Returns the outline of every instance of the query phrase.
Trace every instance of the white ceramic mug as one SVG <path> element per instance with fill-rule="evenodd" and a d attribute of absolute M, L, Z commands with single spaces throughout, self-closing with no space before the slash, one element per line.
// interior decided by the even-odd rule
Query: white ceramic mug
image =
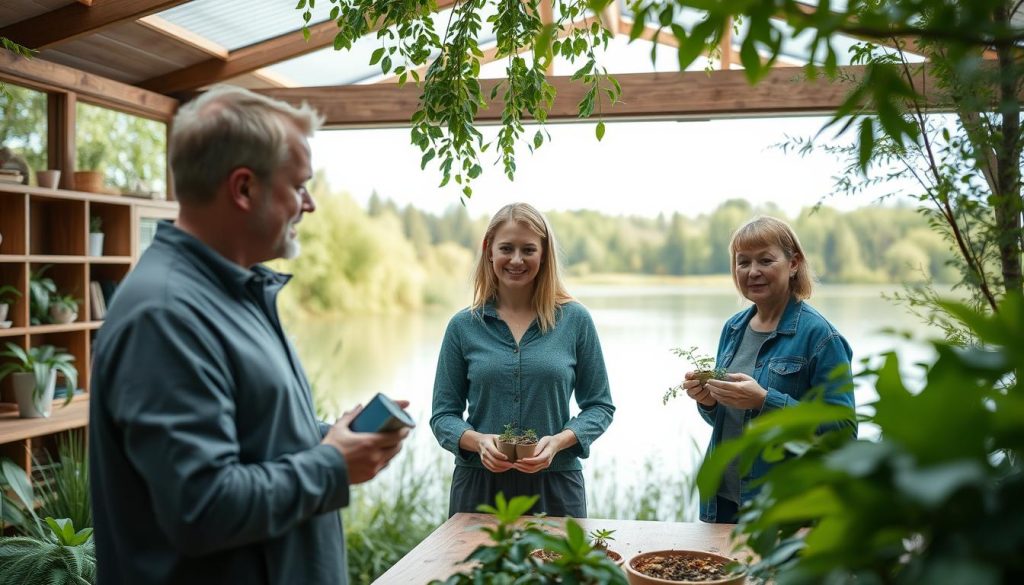
<path fill-rule="evenodd" d="M 37 185 L 42 188 L 53 189 L 58 188 L 61 172 L 60 170 L 55 170 L 52 169 L 48 170 L 40 170 L 36 172 Z"/>

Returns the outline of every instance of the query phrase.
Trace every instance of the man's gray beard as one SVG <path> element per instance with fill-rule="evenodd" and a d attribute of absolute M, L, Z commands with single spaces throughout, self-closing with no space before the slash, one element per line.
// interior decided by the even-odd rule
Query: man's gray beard
<path fill-rule="evenodd" d="M 284 251 L 282 258 L 288 260 L 294 259 L 300 255 L 301 251 L 301 245 L 296 235 L 296 238 L 291 238 L 287 239 Z"/>

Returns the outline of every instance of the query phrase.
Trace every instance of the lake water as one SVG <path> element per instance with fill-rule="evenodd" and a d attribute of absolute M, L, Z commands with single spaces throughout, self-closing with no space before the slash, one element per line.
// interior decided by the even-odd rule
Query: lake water
<path fill-rule="evenodd" d="M 693 472 L 710 437 L 710 427 L 699 417 L 692 401 L 683 396 L 663 406 L 664 391 L 679 381 L 689 365 L 669 352 L 672 347 L 697 345 L 713 356 L 724 320 L 745 306 L 734 289 L 720 286 L 630 285 L 583 285 L 570 287 L 574 295 L 589 308 L 599 332 L 617 411 L 611 428 L 593 445 L 591 458 L 583 462 L 588 476 L 613 471 L 615 490 L 641 489 L 655 471 L 660 476 L 686 477 Z M 452 310 L 400 316 L 359 316 L 288 324 L 309 375 L 328 410 L 337 412 L 369 399 L 378 391 L 411 401 L 410 411 L 419 424 L 410 441 L 413 452 L 450 461 L 434 440 L 428 425 L 433 380 L 440 342 Z M 907 371 L 913 362 L 933 360 L 934 354 L 922 340 L 931 334 L 915 317 L 880 296 L 889 289 L 865 286 L 819 286 L 810 302 L 838 328 L 854 349 L 854 371 L 860 370 L 859 361 L 895 349 Z M 856 393 L 858 406 L 876 397 L 868 381 L 859 381 Z M 888 328 L 915 333 L 916 342 L 883 332 Z M 873 429 L 862 429 L 862 435 L 870 435 Z"/>

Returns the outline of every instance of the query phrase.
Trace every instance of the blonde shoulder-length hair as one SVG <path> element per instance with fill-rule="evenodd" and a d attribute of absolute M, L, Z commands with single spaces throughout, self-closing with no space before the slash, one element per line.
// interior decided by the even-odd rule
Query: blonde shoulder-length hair
<path fill-rule="evenodd" d="M 811 296 L 813 285 L 813 275 L 800 241 L 794 231 L 785 221 L 769 216 L 761 216 L 750 221 L 739 228 L 734 234 L 730 243 L 730 268 L 734 283 L 739 291 L 736 273 L 736 255 L 738 251 L 755 249 L 775 245 L 782 250 L 787 260 L 798 258 L 799 262 L 796 272 L 790 280 L 790 294 L 797 299 L 804 300 Z"/>
<path fill-rule="evenodd" d="M 488 257 L 488 249 L 492 245 L 496 231 L 507 222 L 516 222 L 526 227 L 540 237 L 542 253 L 540 268 L 535 280 L 532 301 L 533 307 L 537 314 L 541 331 L 546 332 L 555 326 L 557 307 L 573 300 L 562 283 L 558 267 L 555 237 L 547 221 L 537 209 L 526 203 L 512 203 L 501 208 L 492 218 L 486 230 L 480 249 L 480 256 L 475 274 L 473 301 L 471 308 L 475 313 L 481 311 L 487 301 L 498 301 L 498 281 Z"/>

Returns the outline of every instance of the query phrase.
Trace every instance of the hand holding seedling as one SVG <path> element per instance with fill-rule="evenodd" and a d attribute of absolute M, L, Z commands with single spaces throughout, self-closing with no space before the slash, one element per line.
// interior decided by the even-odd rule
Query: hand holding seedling
<path fill-rule="evenodd" d="M 696 401 L 700 404 L 709 408 L 717 405 L 717 400 L 711 395 L 709 390 L 696 371 L 691 371 L 685 374 L 682 387 L 686 392 L 688 396 Z"/>
<path fill-rule="evenodd" d="M 711 397 L 720 403 L 731 407 L 745 409 L 762 409 L 768 392 L 763 388 L 749 375 L 737 373 L 731 373 L 726 376 L 727 380 L 708 379 L 705 386 Z"/>
<path fill-rule="evenodd" d="M 554 457 L 557 453 L 577 443 L 576 435 L 571 430 L 565 430 L 555 435 L 541 437 L 537 444 L 537 453 L 532 457 L 517 460 L 513 467 L 518 470 L 525 473 L 535 473 L 550 467 Z"/>
<path fill-rule="evenodd" d="M 508 459 L 508 457 L 499 450 L 497 442 L 499 436 L 495 434 L 486 434 L 474 433 L 480 437 L 477 441 L 478 454 L 480 454 L 481 462 L 486 469 L 495 473 L 501 473 L 513 468 L 513 464 Z M 467 434 L 473 431 L 467 431 Z"/>

